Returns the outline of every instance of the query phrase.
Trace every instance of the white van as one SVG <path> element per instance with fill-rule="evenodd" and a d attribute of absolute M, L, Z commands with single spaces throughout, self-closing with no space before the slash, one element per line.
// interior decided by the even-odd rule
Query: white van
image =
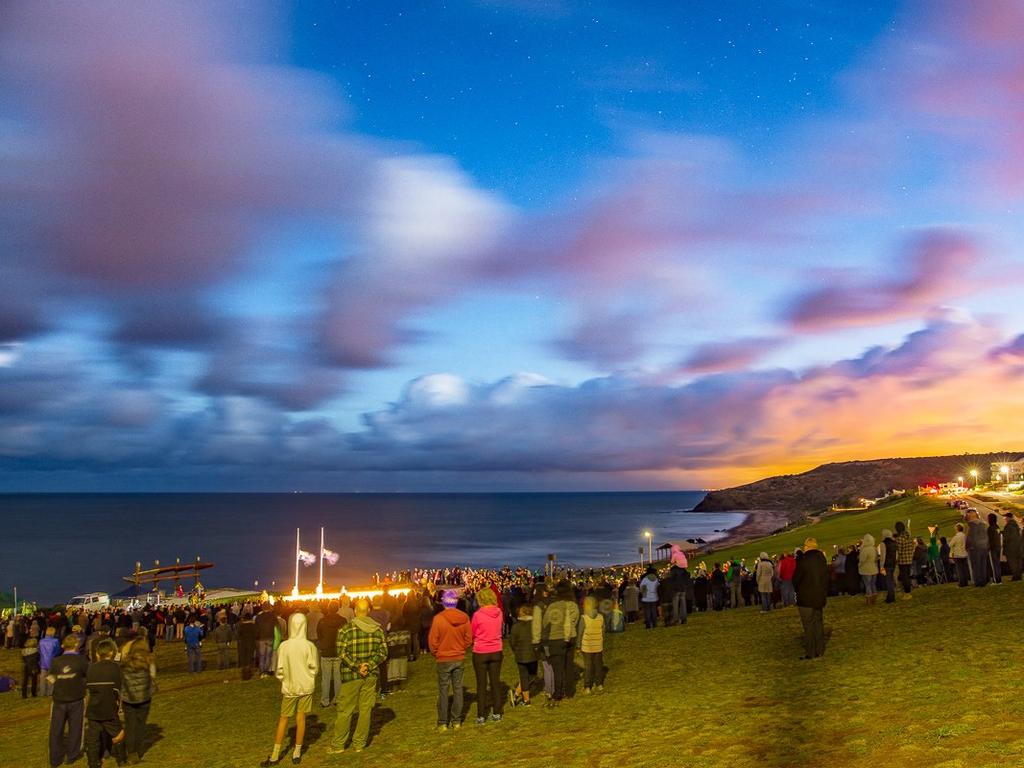
<path fill-rule="evenodd" d="M 83 609 L 91 611 L 105 608 L 110 605 L 109 593 L 95 592 L 72 597 L 66 606 L 68 610 L 78 610 Z"/>

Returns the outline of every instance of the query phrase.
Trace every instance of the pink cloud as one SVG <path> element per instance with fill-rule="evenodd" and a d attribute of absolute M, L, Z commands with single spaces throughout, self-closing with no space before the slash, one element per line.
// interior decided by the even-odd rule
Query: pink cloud
<path fill-rule="evenodd" d="M 885 265 L 871 275 L 839 274 L 822 275 L 821 281 L 826 285 L 811 288 L 795 299 L 784 314 L 794 329 L 805 331 L 818 331 L 831 328 L 876 324 L 919 316 L 939 302 L 970 291 L 973 268 L 982 258 L 982 252 L 978 244 L 966 233 L 945 229 L 932 229 L 916 235 L 907 242 L 899 260 Z"/>

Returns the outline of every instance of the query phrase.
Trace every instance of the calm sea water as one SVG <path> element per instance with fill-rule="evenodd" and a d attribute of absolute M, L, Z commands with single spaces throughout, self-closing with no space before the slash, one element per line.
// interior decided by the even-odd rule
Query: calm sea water
<path fill-rule="evenodd" d="M 330 587 L 367 583 L 372 572 L 414 566 L 474 565 L 479 566 L 523 565 L 541 568 L 548 553 L 556 553 L 560 561 L 586 566 L 636 561 L 644 529 L 653 531 L 655 543 L 696 536 L 712 539 L 716 531 L 740 524 L 742 513 L 690 513 L 702 496 L 700 492 L 667 493 L 469 494 L 314 494 L 0 495 L 3 529 L 0 541 L 0 592 L 17 585 L 20 596 L 50 604 L 87 591 L 119 591 L 138 560 L 147 568 L 157 559 L 163 564 L 192 561 L 198 556 L 217 565 L 201 578 L 207 587 L 251 587 L 258 579 L 260 586 L 289 590 L 294 578 L 294 530 L 301 527 L 303 550 L 318 552 L 320 526 L 326 526 L 326 547 L 341 554 L 337 566 L 325 566 L 325 580 Z M 318 566 L 300 569 L 301 588 L 312 589 L 317 582 Z"/>

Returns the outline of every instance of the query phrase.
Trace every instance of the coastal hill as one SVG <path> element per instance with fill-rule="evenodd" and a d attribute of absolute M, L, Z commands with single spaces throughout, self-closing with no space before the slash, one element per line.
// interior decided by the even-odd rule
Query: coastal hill
<path fill-rule="evenodd" d="M 977 468 L 981 482 L 987 481 L 991 463 L 1015 459 L 1024 455 L 1023 451 L 908 458 L 890 458 L 824 464 L 801 474 L 774 476 L 745 485 L 709 492 L 694 510 L 706 512 L 740 510 L 783 510 L 792 519 L 797 519 L 808 513 L 824 511 L 834 504 L 846 507 L 861 498 L 877 498 L 890 489 L 915 489 L 919 486 L 954 481 L 959 476 L 965 477 L 965 484 L 971 484 L 970 469 Z"/>

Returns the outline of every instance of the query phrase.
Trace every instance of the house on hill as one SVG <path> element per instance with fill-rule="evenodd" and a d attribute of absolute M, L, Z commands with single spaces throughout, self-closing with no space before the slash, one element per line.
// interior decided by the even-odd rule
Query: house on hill
<path fill-rule="evenodd" d="M 990 468 L 990 482 L 995 483 L 1016 483 L 1024 481 L 1024 457 L 1011 462 L 992 462 Z"/>

